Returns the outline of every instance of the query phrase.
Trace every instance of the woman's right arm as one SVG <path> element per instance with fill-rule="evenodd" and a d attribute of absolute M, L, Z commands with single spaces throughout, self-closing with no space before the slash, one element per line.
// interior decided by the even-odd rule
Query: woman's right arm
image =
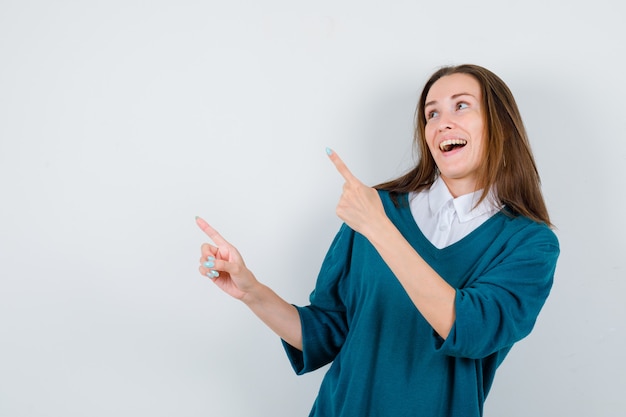
<path fill-rule="evenodd" d="M 302 350 L 302 329 L 299 314 L 296 308 L 277 295 L 273 290 L 259 282 L 247 267 L 237 249 L 227 241 L 203 219 L 196 217 L 196 223 L 216 245 L 204 243 L 201 248 L 202 253 L 199 270 L 202 275 L 210 277 L 218 287 L 231 296 L 243 302 L 273 331 L 286 342 L 297 349 Z"/>

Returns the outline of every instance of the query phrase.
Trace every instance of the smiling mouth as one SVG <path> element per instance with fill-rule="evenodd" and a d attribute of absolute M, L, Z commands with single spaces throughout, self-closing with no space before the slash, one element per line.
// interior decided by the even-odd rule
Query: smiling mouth
<path fill-rule="evenodd" d="M 467 143 L 467 141 L 462 139 L 450 139 L 444 141 L 440 143 L 439 148 L 444 152 L 448 152 L 453 150 L 454 149 L 464 147 Z"/>

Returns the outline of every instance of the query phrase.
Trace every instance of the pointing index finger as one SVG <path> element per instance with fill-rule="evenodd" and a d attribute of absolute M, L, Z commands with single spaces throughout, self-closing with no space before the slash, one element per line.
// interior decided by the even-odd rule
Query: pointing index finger
<path fill-rule="evenodd" d="M 227 243 L 225 239 L 212 227 L 203 219 L 199 217 L 196 217 L 196 222 L 199 227 L 213 240 L 213 242 L 219 246 Z"/>
<path fill-rule="evenodd" d="M 360 182 L 351 172 L 343 161 L 338 155 L 338 154 L 331 149 L 326 147 L 326 152 L 339 173 L 347 182 Z"/>

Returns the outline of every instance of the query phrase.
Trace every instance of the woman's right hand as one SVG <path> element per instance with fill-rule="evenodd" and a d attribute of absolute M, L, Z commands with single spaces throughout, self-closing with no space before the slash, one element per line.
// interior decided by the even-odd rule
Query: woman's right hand
<path fill-rule="evenodd" d="M 215 245 L 207 243 L 202 244 L 199 270 L 202 275 L 211 278 L 218 287 L 228 294 L 237 299 L 242 300 L 246 295 L 258 282 L 252 273 L 246 266 L 241 256 L 235 247 L 228 242 L 213 228 L 204 220 L 200 217 L 196 217 L 196 222 L 201 229 L 205 232 Z"/>
<path fill-rule="evenodd" d="M 197 217 L 196 221 L 198 225 L 209 237 L 215 245 L 204 243 L 201 248 L 202 255 L 199 270 L 202 275 L 208 276 L 225 292 L 233 297 L 242 301 L 266 324 L 278 335 L 290 345 L 302 351 L 302 330 L 299 313 L 296 307 L 282 299 L 268 287 L 258 282 L 250 270 L 246 267 L 242 258 L 236 248 L 229 243 L 203 219 Z"/>

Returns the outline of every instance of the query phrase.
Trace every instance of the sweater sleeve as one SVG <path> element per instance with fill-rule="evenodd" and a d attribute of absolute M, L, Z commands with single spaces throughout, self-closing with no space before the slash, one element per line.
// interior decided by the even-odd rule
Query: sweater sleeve
<path fill-rule="evenodd" d="M 491 266 L 474 281 L 464 288 L 457 289 L 455 301 L 456 320 L 445 342 L 434 331 L 435 348 L 442 353 L 452 356 L 479 359 L 505 348 L 509 348 L 530 333 L 551 289 L 558 256 L 560 251 L 557 238 L 549 228 L 543 225 L 534 224 L 509 240 L 500 254 L 495 256 Z"/>
<path fill-rule="evenodd" d="M 333 361 L 344 343 L 348 329 L 346 310 L 344 300 L 343 281 L 348 272 L 354 232 L 344 223 L 333 241 L 321 267 L 314 290 L 310 296 L 310 305 L 303 307 L 296 306 L 299 312 L 302 329 L 303 345 L 303 351 L 297 349 L 282 341 L 285 350 L 295 372 L 299 375 L 315 370 Z"/>

